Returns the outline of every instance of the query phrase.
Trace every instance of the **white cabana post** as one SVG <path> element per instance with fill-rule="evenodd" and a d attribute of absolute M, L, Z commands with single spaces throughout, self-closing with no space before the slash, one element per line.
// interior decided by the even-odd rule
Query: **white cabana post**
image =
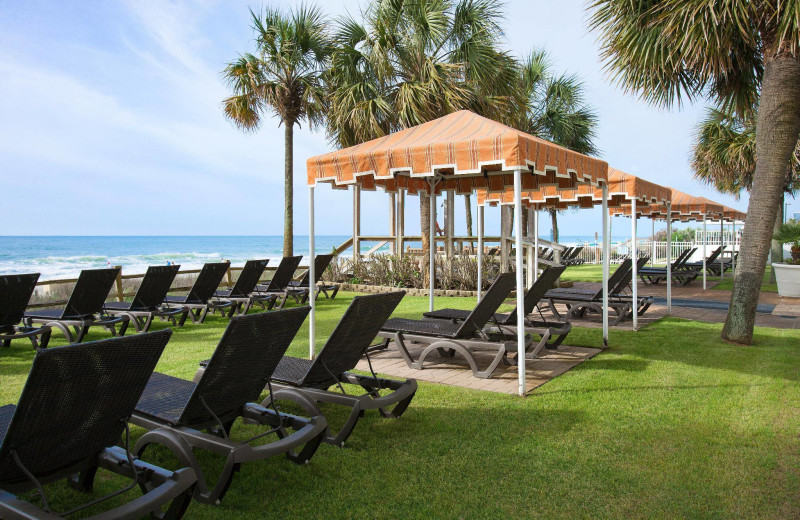
<path fill-rule="evenodd" d="M 533 214 L 533 224 L 534 246 L 534 266 L 533 279 L 534 283 L 538 280 L 539 262 L 538 250 L 539 248 L 539 211 L 534 207 L 530 207 Z"/>
<path fill-rule="evenodd" d="M 315 354 L 315 304 L 316 300 L 313 283 L 315 279 L 315 239 L 314 220 L 315 212 L 314 187 L 310 185 L 309 190 L 309 249 L 310 253 L 309 270 L 309 297 L 310 303 L 309 326 L 309 358 L 314 360 Z"/>
<path fill-rule="evenodd" d="M 667 265 L 666 267 L 667 277 L 666 281 L 667 285 L 667 314 L 671 316 L 671 304 L 672 284 L 671 273 L 672 269 L 671 262 L 672 260 L 671 253 L 672 225 L 671 202 L 666 203 L 667 212 L 666 210 L 667 218 L 667 244 L 666 259 Z"/>
<path fill-rule="evenodd" d="M 707 216 L 705 212 L 703 215 L 703 240 L 702 251 L 703 259 L 702 263 L 703 267 L 703 290 L 705 291 L 707 287 L 706 261 L 707 248 L 706 247 L 707 242 L 706 225 Z"/>
<path fill-rule="evenodd" d="M 631 199 L 631 241 L 632 277 L 631 281 L 633 306 L 632 319 L 632 326 L 633 330 L 637 330 L 638 324 L 638 302 L 637 298 L 638 290 L 638 259 L 637 236 L 637 225 L 638 221 L 637 210 L 637 200 L 635 197 Z"/>
<path fill-rule="evenodd" d="M 483 265 L 482 267 L 484 247 L 483 243 L 484 225 L 484 205 L 477 205 L 478 220 L 477 229 L 478 236 L 477 265 L 477 301 L 480 302 L 482 295 L 482 286 L 483 280 L 482 275 Z"/>
<path fill-rule="evenodd" d="M 514 173 L 514 207 L 515 233 L 516 279 L 517 321 L 517 356 L 518 378 L 518 395 L 524 396 L 526 391 L 525 350 L 525 311 L 523 303 L 525 291 L 523 272 L 522 229 L 522 196 L 521 192 L 522 180 L 522 170 L 516 169 Z"/>
<path fill-rule="evenodd" d="M 736 259 L 737 248 L 736 233 L 736 221 L 735 216 L 732 222 L 732 252 L 731 263 L 732 277 L 735 277 Z"/>
<path fill-rule="evenodd" d="M 720 246 L 721 248 L 719 257 L 720 267 L 720 281 L 724 280 L 724 270 L 725 272 L 724 263 L 725 250 L 724 231 L 724 221 L 722 213 L 720 216 Z"/>
<path fill-rule="evenodd" d="M 603 343 L 604 347 L 608 347 L 609 330 L 608 311 L 608 307 L 609 293 L 608 289 L 609 267 L 609 256 L 610 252 L 609 239 L 609 225 L 608 194 L 608 187 L 606 182 L 602 186 L 602 224 L 603 230 L 602 261 L 602 281 L 603 307 L 602 311 L 603 335 Z"/>
<path fill-rule="evenodd" d="M 435 233 L 436 219 L 436 205 L 435 182 L 431 179 L 430 186 L 430 191 L 429 202 L 430 206 L 429 233 L 429 238 L 430 242 L 429 246 L 429 311 L 434 312 L 434 298 L 435 276 L 435 271 L 436 237 Z"/>

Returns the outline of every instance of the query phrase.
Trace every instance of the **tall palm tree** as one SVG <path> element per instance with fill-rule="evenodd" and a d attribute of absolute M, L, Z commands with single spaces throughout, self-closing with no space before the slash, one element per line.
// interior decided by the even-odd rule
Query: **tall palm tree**
<path fill-rule="evenodd" d="M 552 65 L 545 50 L 533 50 L 523 62 L 519 81 L 522 94 L 525 96 L 527 109 L 517 112 L 514 125 L 519 129 L 584 154 L 595 155 L 599 152 L 594 144 L 598 119 L 596 114 L 587 101 L 584 86 L 577 76 L 564 74 L 556 75 L 552 70 Z M 547 209 L 551 219 L 554 242 L 559 241 L 557 210 Z"/>
<path fill-rule="evenodd" d="M 305 121 L 311 126 L 321 123 L 325 92 L 322 77 L 328 65 L 330 45 L 326 30 L 326 19 L 317 7 L 302 6 L 286 12 L 279 9 L 266 8 L 259 17 L 251 9 L 252 25 L 256 38 L 256 53 L 246 53 L 226 66 L 223 76 L 233 94 L 223 101 L 224 115 L 243 131 L 256 131 L 260 126 L 264 113 L 270 111 L 277 116 L 284 127 L 285 138 L 284 193 L 285 198 L 283 254 L 290 257 L 293 253 L 293 134 L 295 125 Z"/>
<path fill-rule="evenodd" d="M 730 193 L 738 197 L 743 190 L 750 192 L 752 187 L 756 161 L 756 127 L 753 117 L 740 117 L 730 111 L 715 107 L 708 110 L 706 116 L 698 125 L 692 157 L 692 165 L 695 177 L 724 193 Z M 773 235 L 777 233 L 783 221 L 783 205 L 786 192 L 791 194 L 800 189 L 800 142 L 799 140 L 789 163 L 784 181 L 784 192 L 778 202 L 778 210 L 773 229 Z M 771 257 L 773 262 L 782 260 L 783 248 L 781 243 L 773 239 L 771 243 Z"/>
<path fill-rule="evenodd" d="M 328 83 L 329 89 L 328 131 L 333 142 L 342 147 L 350 146 L 466 108 L 496 120 L 508 120 L 513 113 L 517 64 L 511 55 L 500 49 L 502 16 L 498 2 L 491 0 L 371 0 L 362 13 L 362 22 L 348 16 L 339 20 Z M 420 211 L 423 258 L 428 259 L 429 243 L 429 206 L 424 197 L 420 197 Z"/>
<path fill-rule="evenodd" d="M 756 121 L 756 160 L 746 222 L 728 315 L 722 333 L 723 339 L 748 344 L 752 342 L 755 314 L 779 200 L 783 191 L 786 169 L 800 134 L 800 20 L 797 3 L 772 0 L 662 0 L 591 0 L 591 27 L 600 33 L 602 54 L 613 77 L 623 88 L 653 103 L 668 107 L 681 103 L 682 99 L 711 98 L 719 105 L 742 115 L 752 114 L 753 108 L 758 106 Z"/>

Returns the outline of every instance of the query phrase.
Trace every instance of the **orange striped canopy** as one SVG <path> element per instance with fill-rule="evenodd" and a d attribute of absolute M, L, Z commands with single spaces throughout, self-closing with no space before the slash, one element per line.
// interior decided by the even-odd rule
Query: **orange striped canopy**
<path fill-rule="evenodd" d="M 459 111 L 423 124 L 354 146 L 307 159 L 308 186 L 315 186 L 321 182 L 331 183 L 334 188 L 346 188 L 355 183 L 368 190 L 380 187 L 391 193 L 403 188 L 410 194 L 431 191 L 431 179 L 436 179 L 435 192 L 454 191 L 461 194 L 468 194 L 479 188 L 500 193 L 513 184 L 513 171 L 523 169 L 523 189 L 530 190 L 546 187 L 571 190 L 581 184 L 599 185 L 607 180 L 607 162 L 578 153 L 470 112 Z"/>
<path fill-rule="evenodd" d="M 651 205 L 663 205 L 671 200 L 672 193 L 670 189 L 609 167 L 608 172 L 608 199 L 609 207 L 620 207 L 629 206 L 632 200 L 636 199 L 638 207 L 645 207 Z M 523 191 L 523 201 L 527 206 L 541 208 L 547 207 L 561 209 L 572 206 L 587 208 L 602 203 L 602 189 L 589 185 L 581 185 L 573 189 L 559 190 L 547 186 L 534 190 Z M 513 204 L 514 200 L 513 189 L 508 189 L 502 193 L 488 193 L 484 190 L 478 190 L 478 204 Z"/>
<path fill-rule="evenodd" d="M 723 205 L 723 217 L 725 221 L 729 222 L 744 221 L 746 218 L 746 213 Z"/>
<path fill-rule="evenodd" d="M 719 204 L 702 197 L 697 197 L 684 193 L 671 187 L 671 217 L 673 221 L 680 221 L 684 222 L 702 220 L 704 216 L 715 218 L 719 218 L 723 213 L 723 206 Z M 640 209 L 637 207 L 637 215 L 657 219 L 666 220 L 667 216 L 667 210 L 666 205 L 651 205 Z M 630 207 L 615 208 L 610 211 L 616 215 L 630 215 Z"/>

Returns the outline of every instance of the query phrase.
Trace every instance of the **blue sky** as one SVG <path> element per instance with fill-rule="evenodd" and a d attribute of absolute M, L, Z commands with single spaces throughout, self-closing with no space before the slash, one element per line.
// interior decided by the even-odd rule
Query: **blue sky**
<path fill-rule="evenodd" d="M 0 12 L 0 179 L 4 198 L 0 210 L 0 235 L 85 235 L 282 234 L 283 131 L 274 119 L 267 119 L 260 132 L 244 135 L 223 118 L 219 103 L 228 94 L 219 74 L 226 62 L 253 48 L 248 7 L 260 8 L 261 3 L 228 0 L 47 2 L 5 2 Z M 593 34 L 588 34 L 583 1 L 518 0 L 507 3 L 507 47 L 521 56 L 533 48 L 547 48 L 557 69 L 576 73 L 586 82 L 588 96 L 600 116 L 598 145 L 605 160 L 623 171 L 745 210 L 747 200 L 723 196 L 693 181 L 688 163 L 693 126 L 702 115 L 702 104 L 665 112 L 626 95 L 605 79 Z M 323 133 L 302 128 L 295 132 L 295 234 L 307 234 L 306 158 L 331 149 Z M 351 232 L 351 195 L 323 187 L 317 190 L 317 229 L 319 234 L 347 234 Z M 368 235 L 388 232 L 387 195 L 380 192 L 364 194 L 362 231 Z M 590 234 L 601 229 L 598 209 L 561 215 L 561 234 Z M 358 2 L 326 1 L 323 8 L 334 17 L 348 11 L 358 13 Z M 407 211 L 407 232 L 419 230 L 415 197 Z M 498 211 L 487 211 L 487 233 L 497 232 Z M 617 219 L 613 234 L 626 234 L 630 221 Z M 640 235 L 649 233 L 650 223 L 642 220 Z M 463 202 L 457 203 L 457 216 L 463 215 Z M 790 211 L 800 211 L 800 204 L 794 202 Z M 456 231 L 465 227 L 457 217 Z"/>

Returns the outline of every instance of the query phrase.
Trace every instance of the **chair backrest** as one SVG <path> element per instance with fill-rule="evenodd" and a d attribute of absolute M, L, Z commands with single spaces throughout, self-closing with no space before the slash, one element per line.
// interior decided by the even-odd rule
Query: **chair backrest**
<path fill-rule="evenodd" d="M 547 266 L 539 276 L 536 281 L 526 292 L 524 298 L 524 307 L 525 315 L 531 314 L 536 306 L 541 300 L 546 292 L 552 288 L 557 280 L 565 270 L 566 266 Z M 515 324 L 517 319 L 517 307 L 515 307 L 506 317 L 502 324 L 509 325 Z"/>
<path fill-rule="evenodd" d="M 62 314 L 62 318 L 84 317 L 101 312 L 104 304 L 113 286 L 119 272 L 119 268 L 105 268 L 103 269 L 90 269 L 81 271 Z"/>
<path fill-rule="evenodd" d="M 28 480 L 15 462 L 12 453 L 13 449 L 23 464 L 34 476 L 43 477 L 68 468 L 117 443 L 172 333 L 168 328 L 161 331 L 47 349 L 37 351 L 26 383 L 0 449 L 0 482 L 18 482 Z"/>
<path fill-rule="evenodd" d="M 270 282 L 267 291 L 282 291 L 286 289 L 300 263 L 302 256 L 294 256 L 290 257 L 283 257 Z"/>
<path fill-rule="evenodd" d="M 245 264 L 240 274 L 231 290 L 231 297 L 246 297 L 254 291 L 269 261 L 268 259 L 262 259 L 258 260 L 248 260 Z"/>
<path fill-rule="evenodd" d="M 206 304 L 218 288 L 229 267 L 230 264 L 226 262 L 217 262 L 204 264 L 186 299 L 186 303 Z"/>
<path fill-rule="evenodd" d="M 616 281 L 615 285 L 609 284 L 609 295 L 617 295 L 623 292 L 629 285 L 632 281 L 633 277 L 633 269 L 629 269 Z M 637 260 L 637 273 L 642 271 L 641 270 L 650 259 L 650 256 L 643 256 Z M 603 297 L 601 293 L 599 297 Z"/>
<path fill-rule="evenodd" d="M 676 263 L 675 267 L 680 268 L 685 266 L 698 249 L 697 247 L 692 247 L 688 252 L 681 261 Z"/>
<path fill-rule="evenodd" d="M 672 268 L 679 267 L 691 253 L 692 248 L 685 248 L 672 262 Z"/>
<path fill-rule="evenodd" d="M 571 259 L 572 252 L 574 249 L 574 247 L 570 246 L 564 250 L 560 252 L 559 257 L 562 263 Z"/>
<path fill-rule="evenodd" d="M 461 325 L 457 333 L 457 337 L 468 337 L 473 335 L 477 331 L 482 329 L 492 317 L 510 294 L 514 288 L 516 283 L 516 276 L 514 272 L 507 272 L 499 275 Z"/>
<path fill-rule="evenodd" d="M 30 274 L 6 275 L 0 277 L 0 331 L 6 330 L 20 323 L 23 317 L 26 308 L 34 291 L 37 282 L 40 275 L 39 273 L 34 273 Z"/>
<path fill-rule="evenodd" d="M 706 263 L 707 265 L 712 263 L 717 260 L 722 251 L 722 246 L 719 246 L 716 250 L 712 252 L 710 256 L 707 258 Z"/>
<path fill-rule="evenodd" d="M 631 276 L 632 268 L 632 262 L 629 256 L 623 260 L 609 278 L 608 283 L 609 294 L 613 294 L 613 291 L 624 281 L 626 276 Z M 597 292 L 591 297 L 592 300 L 596 300 L 602 298 L 603 292 L 602 284 Z M 625 285 L 630 282 L 629 278 Z"/>
<path fill-rule="evenodd" d="M 573 249 L 573 250 L 570 257 L 570 260 L 574 260 L 578 258 L 579 255 L 584 248 L 583 246 L 578 246 Z"/>
<path fill-rule="evenodd" d="M 305 320 L 311 308 L 306 306 L 289 309 L 233 317 L 227 327 L 193 392 L 178 420 L 178 424 L 189 425 L 206 423 L 215 419 L 208 409 L 220 418 L 236 411 L 246 404 L 257 400 L 267 384 L 270 377 Z"/>
<path fill-rule="evenodd" d="M 149 266 L 141 283 L 131 304 L 131 310 L 144 310 L 151 311 L 157 309 L 164 300 L 180 268 L 180 265 L 160 265 L 158 266 Z"/>
<path fill-rule="evenodd" d="M 328 340 L 303 378 L 303 384 L 311 386 L 326 383 L 330 385 L 335 384 L 341 374 L 354 368 L 392 313 L 405 295 L 404 290 L 390 293 L 357 296 L 353 299 Z"/>

